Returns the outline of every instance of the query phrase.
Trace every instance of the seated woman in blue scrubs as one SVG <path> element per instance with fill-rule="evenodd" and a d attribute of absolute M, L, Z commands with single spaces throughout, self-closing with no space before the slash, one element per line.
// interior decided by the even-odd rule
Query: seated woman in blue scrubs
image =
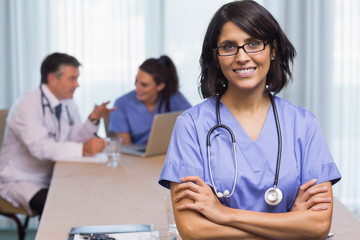
<path fill-rule="evenodd" d="M 236 1 L 224 5 L 216 12 L 209 25 L 204 40 L 200 62 L 201 66 L 200 89 L 205 101 L 184 112 L 177 120 L 159 181 L 161 185 L 170 189 L 177 228 L 183 239 L 325 239 L 330 229 L 332 214 L 332 185 L 340 180 L 341 176 L 333 160 L 320 128 L 318 119 L 309 111 L 299 107 L 281 98 L 271 96 L 280 92 L 292 77 L 290 66 L 295 55 L 295 50 L 272 15 L 255 1 Z M 232 130 L 234 137 L 233 144 L 230 132 L 224 126 L 209 131 L 220 122 Z M 275 182 L 277 164 L 279 163 L 279 174 Z M 219 98 L 219 115 L 215 114 Z"/>
<path fill-rule="evenodd" d="M 142 144 L 147 143 L 149 136 L 154 116 L 160 113 L 180 111 L 185 110 L 191 107 L 190 103 L 186 99 L 179 91 L 179 83 L 176 68 L 172 60 L 168 56 L 164 55 L 159 58 L 150 58 L 146 60 L 140 65 L 135 82 L 136 89 L 117 99 L 114 105 L 117 109 L 110 114 L 109 130 L 117 133 L 117 136 L 123 138 L 123 145 L 138 144 Z"/>

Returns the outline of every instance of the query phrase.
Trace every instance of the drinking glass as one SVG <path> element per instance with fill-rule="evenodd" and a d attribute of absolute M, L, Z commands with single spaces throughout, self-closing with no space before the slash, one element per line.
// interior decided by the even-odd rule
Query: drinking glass
<path fill-rule="evenodd" d="M 123 138 L 113 137 L 109 137 L 111 138 L 106 138 L 106 146 L 105 151 L 107 155 L 107 165 L 111 167 L 116 167 L 119 165 L 121 158 L 122 139 Z"/>

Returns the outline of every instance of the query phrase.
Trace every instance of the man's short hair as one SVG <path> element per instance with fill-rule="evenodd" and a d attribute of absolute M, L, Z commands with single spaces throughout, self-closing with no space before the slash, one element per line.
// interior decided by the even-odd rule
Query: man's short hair
<path fill-rule="evenodd" d="M 48 80 L 47 77 L 49 73 L 57 73 L 60 69 L 63 66 L 70 65 L 78 68 L 81 64 L 76 58 L 67 54 L 63 53 L 57 53 L 57 52 L 47 56 L 43 61 L 41 67 L 41 83 L 47 84 Z"/>

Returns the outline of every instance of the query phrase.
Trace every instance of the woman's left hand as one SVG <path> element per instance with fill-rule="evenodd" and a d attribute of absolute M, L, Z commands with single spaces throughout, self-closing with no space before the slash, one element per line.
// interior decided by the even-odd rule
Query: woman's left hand
<path fill-rule="evenodd" d="M 331 198 L 323 196 L 321 195 L 329 191 L 329 189 L 321 184 L 319 185 L 321 186 L 313 186 L 315 185 L 317 181 L 316 179 L 312 179 L 299 187 L 298 192 L 291 209 L 290 211 L 307 210 L 320 211 L 329 209 L 327 203 L 331 203 Z"/>
<path fill-rule="evenodd" d="M 177 206 L 176 210 L 180 211 L 185 210 L 193 210 L 198 212 L 202 214 L 210 220 L 216 223 L 221 224 L 226 222 L 226 213 L 227 207 L 223 206 L 215 195 L 210 187 L 198 176 L 188 176 L 181 179 L 182 183 L 177 186 L 174 190 L 176 195 L 174 199 L 175 204 L 186 198 L 193 200 L 193 203 L 184 203 Z"/>

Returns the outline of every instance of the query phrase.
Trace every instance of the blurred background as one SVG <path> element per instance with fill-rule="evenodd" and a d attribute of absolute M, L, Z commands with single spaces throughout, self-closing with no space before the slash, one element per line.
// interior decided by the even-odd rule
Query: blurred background
<path fill-rule="evenodd" d="M 38 87 L 40 82 L 40 65 L 45 56 L 55 51 L 67 53 L 74 56 L 82 63 L 80 81 L 80 88 L 76 91 L 75 98 L 84 120 L 95 105 L 110 100 L 112 106 L 115 99 L 134 88 L 134 81 L 138 66 L 147 58 L 165 54 L 171 57 L 176 64 L 180 80 L 180 90 L 194 106 L 202 101 L 198 91 L 199 59 L 203 38 L 208 24 L 212 16 L 219 7 L 228 1 L 212 0 L 38 0 L 0 0 L 0 109 L 10 108 L 16 99 L 26 91 Z M 360 215 L 360 96 L 360 0 L 257 0 L 273 14 L 297 50 L 297 54 L 293 67 L 294 81 L 279 95 L 294 103 L 310 110 L 319 118 L 326 140 L 343 177 L 341 181 L 334 186 L 334 194 L 355 214 Z M 12 228 L 12 223 L 5 219 L 0 218 L 0 228 Z M 105 136 L 105 131 L 102 126 L 99 136 Z M 30 227 L 36 228 L 37 223 L 32 222 Z"/>

